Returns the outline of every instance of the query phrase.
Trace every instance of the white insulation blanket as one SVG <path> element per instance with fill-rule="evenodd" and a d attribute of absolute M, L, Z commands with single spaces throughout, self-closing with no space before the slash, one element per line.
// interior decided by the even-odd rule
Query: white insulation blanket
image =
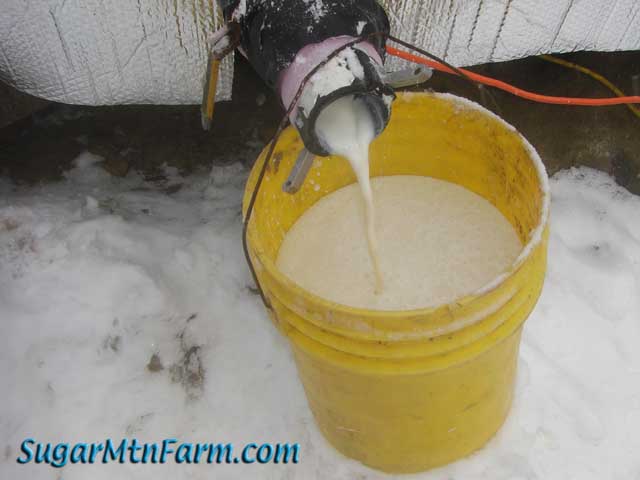
<path fill-rule="evenodd" d="M 61 102 L 93 105 L 147 103 L 170 104 L 191 104 L 200 102 L 206 55 L 206 38 L 221 24 L 215 0 L 3 0 L 0 15 L 0 79 L 27 93 Z M 640 48 L 640 0 L 383 0 L 387 6 L 394 34 L 444 57 L 450 62 L 460 66 L 513 59 L 535 54 L 579 50 L 634 50 Z M 217 99 L 230 99 L 233 70 L 232 57 L 224 61 Z"/>

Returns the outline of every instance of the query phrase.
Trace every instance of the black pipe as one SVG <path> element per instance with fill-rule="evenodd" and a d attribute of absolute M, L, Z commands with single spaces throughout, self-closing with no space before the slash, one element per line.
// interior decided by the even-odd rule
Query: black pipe
<path fill-rule="evenodd" d="M 242 3 L 238 0 L 219 0 L 226 22 L 237 21 L 241 28 L 241 48 L 257 72 L 270 87 L 275 88 L 280 73 L 292 63 L 297 53 L 306 45 L 318 43 L 333 37 L 342 36 L 356 37 L 377 32 L 388 34 L 390 27 L 386 13 L 377 0 L 246 0 Z M 385 34 L 371 39 L 381 58 L 385 59 Z M 244 12 L 239 11 L 244 4 Z"/>

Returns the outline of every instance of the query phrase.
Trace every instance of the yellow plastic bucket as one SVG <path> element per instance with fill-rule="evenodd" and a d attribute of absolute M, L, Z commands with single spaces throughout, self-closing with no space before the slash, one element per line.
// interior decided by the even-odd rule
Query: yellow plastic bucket
<path fill-rule="evenodd" d="M 388 472 L 418 472 L 459 459 L 484 445 L 503 423 L 511 404 L 521 331 L 540 294 L 546 269 L 547 227 L 549 196 L 546 172 L 535 150 L 515 129 L 476 104 L 447 94 L 400 94 L 394 104 L 390 125 L 371 147 L 371 176 L 420 175 L 454 182 L 486 198 L 500 210 L 516 229 L 525 247 L 508 272 L 474 294 L 440 307 L 411 311 L 384 312 L 350 308 L 312 295 L 289 280 L 275 266 L 278 250 L 288 230 L 304 212 L 325 195 L 357 181 L 347 162 L 339 158 L 316 158 L 306 183 L 296 195 L 283 194 L 282 187 L 303 145 L 295 130 L 289 127 L 280 138 L 258 194 L 247 232 L 249 252 L 259 281 L 271 306 L 270 316 L 281 332 L 288 337 L 312 412 L 322 433 L 340 452 L 367 465 Z M 266 155 L 264 151 L 252 172 L 245 193 L 245 212 Z"/>

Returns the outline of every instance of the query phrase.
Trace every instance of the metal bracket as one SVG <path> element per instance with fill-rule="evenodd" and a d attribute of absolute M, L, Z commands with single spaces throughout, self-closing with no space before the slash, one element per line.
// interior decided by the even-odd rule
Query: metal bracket
<path fill-rule="evenodd" d="M 433 70 L 424 66 L 412 66 L 401 70 L 386 73 L 385 78 L 384 76 L 385 83 L 395 89 L 413 86 L 426 82 L 433 76 Z"/>
<path fill-rule="evenodd" d="M 306 178 L 315 158 L 314 154 L 310 152 L 305 148 L 302 149 L 290 173 L 288 178 L 283 184 L 282 189 L 285 193 L 292 194 L 297 193 L 303 184 Z"/>

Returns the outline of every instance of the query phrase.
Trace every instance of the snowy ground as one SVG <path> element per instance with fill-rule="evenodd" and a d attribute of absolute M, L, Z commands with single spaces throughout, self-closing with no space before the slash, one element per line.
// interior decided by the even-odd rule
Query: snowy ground
<path fill-rule="evenodd" d="M 116 180 L 92 163 L 96 159 L 84 153 L 64 182 L 30 189 L 0 182 L 0 343 L 0 478 L 59 479 L 154 478 L 378 479 L 389 478 L 344 458 L 325 443 L 314 425 L 286 343 L 273 329 L 252 287 L 241 249 L 240 200 L 247 172 L 239 165 L 214 168 L 213 173 L 184 179 L 174 174 L 170 183 L 184 183 L 182 190 L 173 194 L 134 175 Z M 552 180 L 553 210 L 548 277 L 543 295 L 525 330 L 514 408 L 504 428 L 482 451 L 450 466 L 408 479 L 520 480 L 529 479 L 640 479 L 640 200 L 615 186 L 608 176 L 584 169 L 561 173 Z M 300 442 L 300 465 L 233 466 L 123 465 L 68 466 L 59 471 L 45 465 L 18 465 L 19 445 L 26 436 L 53 442 L 100 441 L 132 437 L 151 442 L 173 437 L 192 442 Z"/>

